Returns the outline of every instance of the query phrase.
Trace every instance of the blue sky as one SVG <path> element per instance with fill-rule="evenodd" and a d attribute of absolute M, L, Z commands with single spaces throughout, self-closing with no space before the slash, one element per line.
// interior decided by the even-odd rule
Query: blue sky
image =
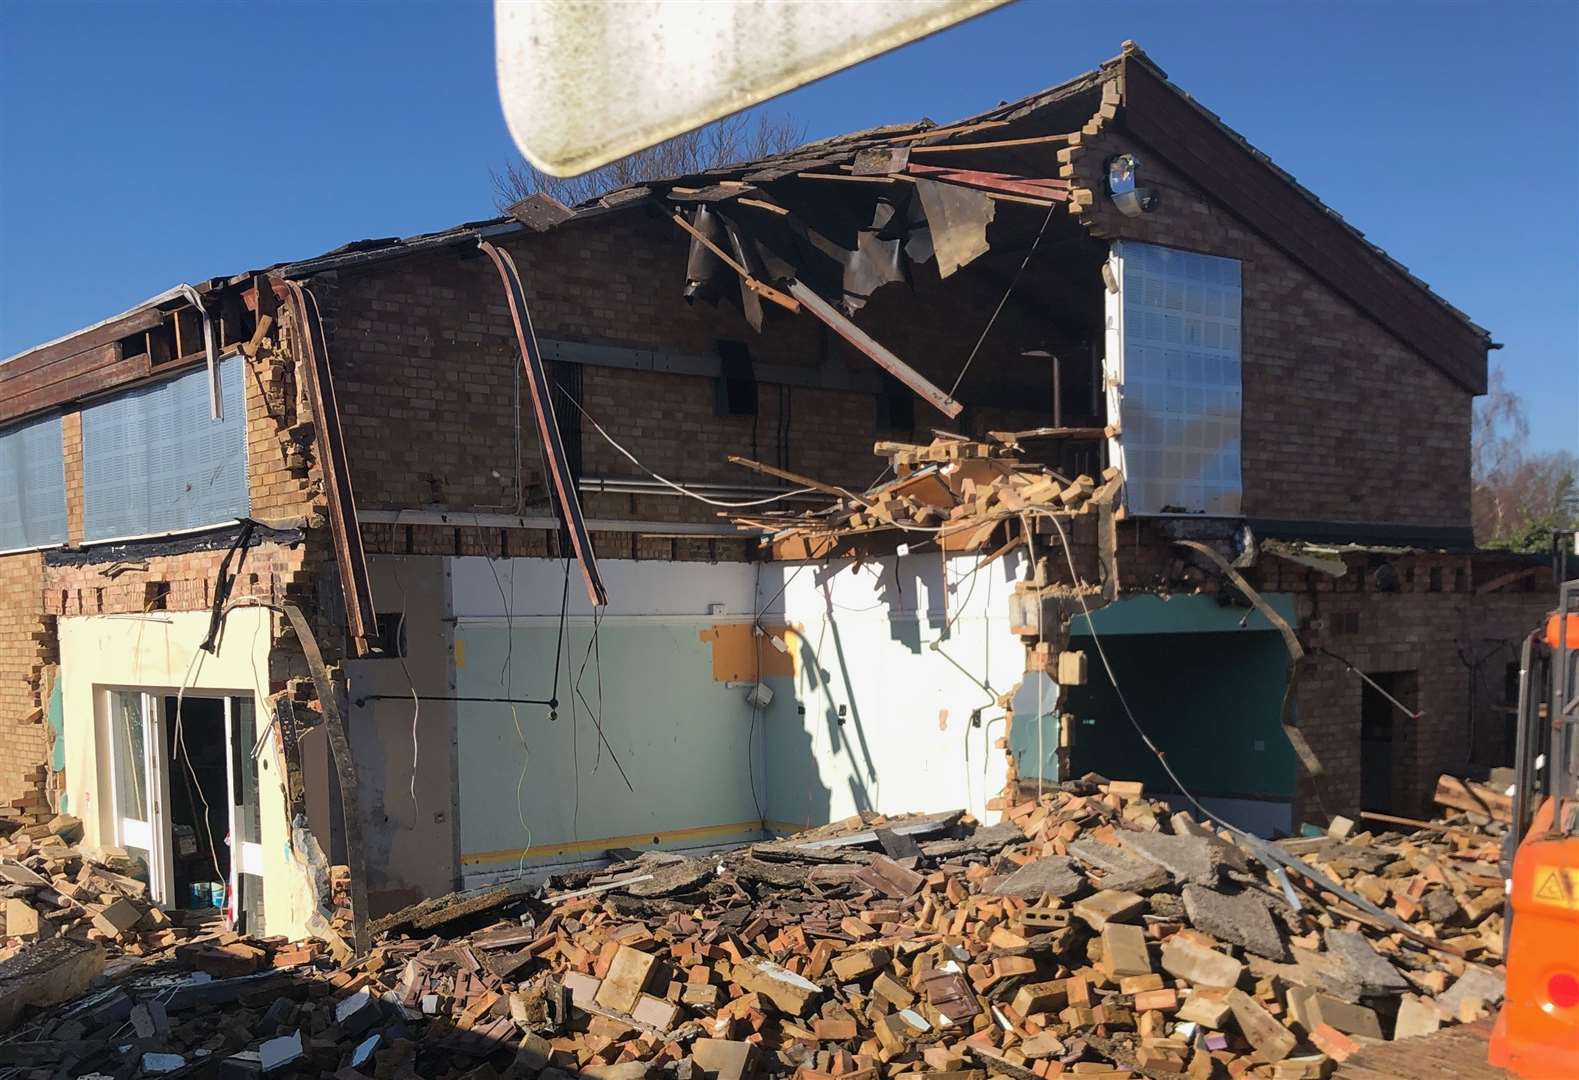
<path fill-rule="evenodd" d="M 489 171 L 515 154 L 496 101 L 490 4 L 468 0 L 439 3 L 101 3 L 0 0 L 0 357 L 104 317 L 175 284 L 319 253 L 354 239 L 429 231 L 493 213 Z M 789 95 L 768 107 L 793 113 L 815 137 L 924 115 L 943 122 L 1060 81 L 1113 55 L 1131 37 L 1184 87 L 1505 344 L 1492 358 L 1526 402 L 1535 449 L 1579 446 L 1579 3 L 1265 2 L 1080 4 L 1027 0 Z"/>

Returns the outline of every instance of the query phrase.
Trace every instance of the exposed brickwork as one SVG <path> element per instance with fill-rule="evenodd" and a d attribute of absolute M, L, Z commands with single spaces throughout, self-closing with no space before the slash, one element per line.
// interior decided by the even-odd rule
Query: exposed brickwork
<path fill-rule="evenodd" d="M 1388 560 L 1400 579 L 1399 592 L 1377 592 L 1374 569 L 1355 559 L 1350 573 L 1339 580 L 1278 560 L 1269 560 L 1264 588 L 1297 593 L 1301 630 L 1311 653 L 1302 664 L 1296 702 L 1296 721 L 1327 769 L 1327 775 L 1314 787 L 1307 778 L 1300 785 L 1298 812 L 1311 820 L 1323 820 L 1322 811 L 1351 815 L 1362 807 L 1361 680 L 1325 649 L 1364 673 L 1414 672 L 1412 708 L 1422 714 L 1417 721 L 1398 713 L 1393 718 L 1391 786 L 1394 812 L 1427 817 L 1436 777 L 1444 771 L 1462 775 L 1473 766 L 1509 763 L 1490 748 L 1484 729 L 1488 707 L 1484 695 L 1472 693 L 1472 665 L 1493 645 L 1533 629 L 1553 601 L 1550 572 L 1542 569 L 1531 580 L 1532 590 L 1478 597 L 1474 592 L 1476 561 L 1462 556 L 1417 555 Z"/>
<path fill-rule="evenodd" d="M 1108 132 L 1083 151 L 1077 173 L 1128 149 L 1142 158 L 1145 180 L 1161 188 L 1160 208 L 1142 218 L 1126 218 L 1101 197 L 1082 215 L 1097 235 L 1137 240 L 1240 259 L 1243 264 L 1243 511 L 1248 517 L 1468 527 L 1472 397 L 1407 344 L 1398 340 L 1203 194 L 1154 155 Z"/>
<path fill-rule="evenodd" d="M 62 436 L 65 477 L 65 495 L 67 515 L 67 540 L 72 543 L 80 543 L 84 535 L 83 470 L 83 449 L 81 415 L 77 407 L 72 407 L 62 414 Z"/>
<path fill-rule="evenodd" d="M 316 278 L 312 286 L 323 307 L 359 507 L 391 509 L 433 507 L 495 512 L 515 509 L 515 404 L 519 358 L 500 283 L 491 263 L 449 251 Z M 769 312 L 767 330 L 759 336 L 728 303 L 687 305 L 681 297 L 686 246 L 672 224 L 632 212 L 511 242 L 528 292 L 537 336 L 708 356 L 720 339 L 744 341 L 758 362 L 814 370 L 823 364 L 869 374 L 875 366 L 808 316 Z M 872 394 L 758 383 L 757 417 L 716 416 L 714 379 L 584 365 L 581 369 L 584 409 L 651 468 L 680 481 L 759 484 L 770 482 L 726 462 L 729 453 L 751 456 L 828 480 L 865 487 L 881 467 L 870 451 L 878 432 Z M 944 282 L 918 282 L 915 295 L 900 284 L 879 290 L 857 321 L 944 387 L 952 383 L 1003 286 L 967 270 Z M 1025 408 L 979 408 L 954 424 L 917 400 L 915 432 L 883 432 L 883 438 L 925 438 L 932 425 L 975 431 L 1047 424 L 1051 378 L 1012 351 L 1024 314 L 1011 310 L 977 361 L 963 390 L 991 389 L 1009 378 L 1044 386 L 1040 398 L 997 390 Z M 644 476 L 582 421 L 583 472 L 596 476 Z M 530 502 L 543 507 L 541 464 L 529 394 L 521 390 L 522 470 Z M 643 510 L 660 520 L 717 520 L 707 507 L 662 497 L 643 500 Z M 589 499 L 588 515 L 633 516 L 624 506 L 598 510 Z M 1093 279 L 1089 304 L 1100 302 Z"/>
<path fill-rule="evenodd" d="M 33 780 L 46 748 L 45 728 L 37 718 L 44 667 L 56 660 L 55 620 L 62 616 L 135 613 L 154 608 L 177 611 L 208 610 L 223 549 L 147 558 L 146 569 L 129 569 L 110 574 L 111 560 L 83 565 L 46 567 L 39 552 L 0 557 L 0 801 L 14 798 Z M 248 363 L 245 379 L 250 492 L 254 517 L 297 524 L 321 508 L 320 484 L 309 474 L 311 425 L 299 423 L 293 360 L 284 353 L 268 348 Z M 313 519 L 306 544 L 288 547 L 268 542 L 249 549 L 231 596 L 258 596 L 277 602 L 287 598 L 297 601 L 315 622 L 326 656 L 333 660 L 344 654 L 343 631 L 326 618 L 333 606 L 318 603 L 319 581 L 326 563 L 333 565 L 321 519 Z M 79 544 L 83 534 L 82 436 L 80 411 L 71 407 L 62 416 L 69 540 Z M 271 657 L 271 690 L 307 672 L 294 643 Z"/>
<path fill-rule="evenodd" d="M 47 738 L 40 714 L 42 665 L 48 661 L 54 649 L 53 618 L 42 613 L 42 556 L 36 552 L 0 557 L 0 802 L 7 802 L 23 793 L 24 769 L 44 760 Z"/>

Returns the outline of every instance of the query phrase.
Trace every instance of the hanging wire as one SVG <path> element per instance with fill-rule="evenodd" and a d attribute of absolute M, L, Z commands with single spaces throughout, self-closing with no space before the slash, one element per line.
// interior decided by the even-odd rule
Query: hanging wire
<path fill-rule="evenodd" d="M 1049 206 L 1043 222 L 1014 276 L 977 340 L 972 350 L 947 394 L 952 399 L 977 355 L 988 334 L 1019 282 L 1036 251 L 1058 204 L 1055 203 Z"/>

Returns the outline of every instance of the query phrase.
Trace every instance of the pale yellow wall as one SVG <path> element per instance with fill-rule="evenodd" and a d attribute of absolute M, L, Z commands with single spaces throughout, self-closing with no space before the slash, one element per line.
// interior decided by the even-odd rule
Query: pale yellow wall
<path fill-rule="evenodd" d="M 101 846 L 114 842 L 112 807 L 108 805 L 110 754 L 101 745 L 106 727 L 107 692 L 111 689 L 137 689 L 174 693 L 185 680 L 189 692 L 253 695 L 260 729 L 269 719 L 264 703 L 273 614 L 263 609 L 238 608 L 229 613 L 217 655 L 202 653 L 190 678 L 185 678 L 210 624 L 207 612 L 152 612 L 139 616 L 98 615 L 63 617 L 59 620 L 60 664 L 63 703 L 68 809 L 83 820 L 85 846 Z M 277 741 L 271 739 L 259 757 L 260 822 L 265 861 L 264 902 L 267 933 L 304 938 L 314 903 L 312 885 L 291 853 L 283 758 Z"/>

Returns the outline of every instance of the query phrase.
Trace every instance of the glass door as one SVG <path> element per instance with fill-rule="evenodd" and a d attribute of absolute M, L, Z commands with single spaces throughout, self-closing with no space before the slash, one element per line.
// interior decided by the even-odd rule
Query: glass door
<path fill-rule="evenodd" d="M 256 753 L 259 741 L 253 699 L 239 696 L 227 699 L 227 735 L 230 765 L 230 828 L 231 868 L 229 917 L 236 930 L 255 935 L 263 934 L 263 851 L 259 810 L 259 781 Z"/>
<path fill-rule="evenodd" d="M 125 849 L 136 864 L 131 875 L 148 884 L 151 898 L 159 904 L 168 904 L 168 828 L 163 819 L 163 786 L 164 782 L 163 723 L 154 697 L 138 691 L 110 691 L 109 696 L 109 740 L 111 744 L 111 781 L 116 844 Z"/>

